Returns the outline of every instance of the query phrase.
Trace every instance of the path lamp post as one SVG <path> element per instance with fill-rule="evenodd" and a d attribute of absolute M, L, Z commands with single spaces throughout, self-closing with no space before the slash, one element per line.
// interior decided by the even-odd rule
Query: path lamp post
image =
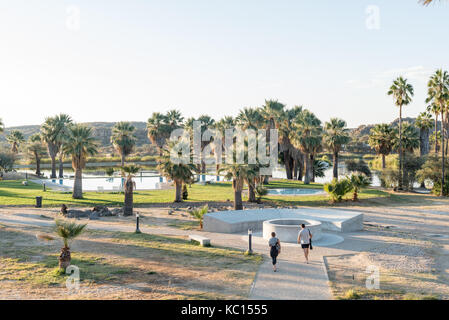
<path fill-rule="evenodd" d="M 43 186 L 43 190 L 45 193 L 46 189 L 46 185 L 44 181 Z"/>
<path fill-rule="evenodd" d="M 139 217 L 140 219 L 139 213 L 136 213 L 136 229 L 135 233 L 138 234 L 142 233 L 141 232 L 139 226 Z"/>
<path fill-rule="evenodd" d="M 247 251 L 246 254 L 251 255 L 253 254 L 252 245 L 252 229 L 248 229 L 248 244 L 249 246 Z"/>

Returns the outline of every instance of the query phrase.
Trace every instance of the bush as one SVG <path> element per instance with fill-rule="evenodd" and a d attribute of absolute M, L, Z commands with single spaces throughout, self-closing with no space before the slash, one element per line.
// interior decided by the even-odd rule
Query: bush
<path fill-rule="evenodd" d="M 203 226 L 203 217 L 207 212 L 208 214 L 208 205 L 205 205 L 205 206 L 199 209 L 197 209 L 190 211 L 189 212 L 190 215 L 195 218 L 199 221 L 200 227 L 202 230 Z"/>
<path fill-rule="evenodd" d="M 385 169 L 381 171 L 379 178 L 380 178 L 381 186 L 385 188 L 394 188 L 398 187 L 399 175 L 399 174 L 398 170 L 389 169 Z"/>
<path fill-rule="evenodd" d="M 371 171 L 369 168 L 369 167 L 365 161 L 361 160 L 351 160 L 353 159 L 345 161 L 346 167 L 349 172 L 357 172 L 362 173 L 369 177 L 373 176 L 372 175 Z"/>
<path fill-rule="evenodd" d="M 436 155 L 429 155 L 422 166 L 421 169 L 417 170 L 416 175 L 417 179 L 420 183 L 424 182 L 431 183 L 433 187 L 432 189 L 432 193 L 439 195 L 441 192 L 442 163 L 440 156 Z M 445 180 L 449 182 L 449 159 L 445 159 L 445 167 L 447 168 Z M 445 195 L 449 195 L 449 192 L 445 194 Z"/>
<path fill-rule="evenodd" d="M 188 198 L 188 192 L 186 184 L 183 184 L 182 191 L 182 198 L 183 200 L 187 200 Z"/>
<path fill-rule="evenodd" d="M 16 159 L 14 154 L 10 152 L 4 152 L 0 151 L 0 172 L 8 172 L 12 170 L 13 168 L 14 163 Z"/>
<path fill-rule="evenodd" d="M 330 183 L 326 183 L 324 186 L 324 191 L 329 194 L 333 202 L 341 202 L 343 198 L 347 193 L 351 192 L 353 188 L 351 183 L 349 179 L 345 178 L 340 180 L 334 179 Z"/>

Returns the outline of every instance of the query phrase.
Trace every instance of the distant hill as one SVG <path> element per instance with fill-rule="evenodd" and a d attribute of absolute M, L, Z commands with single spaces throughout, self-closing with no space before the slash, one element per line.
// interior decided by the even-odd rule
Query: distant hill
<path fill-rule="evenodd" d="M 112 128 L 115 124 L 115 122 L 90 122 L 86 123 L 82 123 L 89 127 L 93 128 L 93 134 L 96 139 L 100 141 L 102 147 L 108 147 L 111 145 L 110 141 Z M 5 131 L 3 135 L 0 135 L 0 143 L 6 143 L 6 136 L 13 130 L 18 130 L 22 132 L 26 138 L 34 134 L 39 132 L 41 126 L 37 125 L 28 125 L 26 126 L 21 126 L 11 127 L 5 128 Z M 132 122 L 130 123 L 136 127 L 137 147 L 149 144 L 150 142 L 147 136 L 146 127 L 146 122 Z"/>

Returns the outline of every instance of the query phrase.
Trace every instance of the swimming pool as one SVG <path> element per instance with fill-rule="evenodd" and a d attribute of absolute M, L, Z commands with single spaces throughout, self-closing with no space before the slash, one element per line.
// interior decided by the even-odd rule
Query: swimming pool
<path fill-rule="evenodd" d="M 84 177 L 82 181 L 84 191 L 108 191 L 121 190 L 124 184 L 125 178 L 119 177 Z M 135 181 L 137 190 L 155 190 L 164 188 L 167 183 L 167 179 L 157 175 L 155 176 L 138 176 L 133 179 Z M 47 179 L 42 181 L 44 182 L 51 188 L 52 185 L 56 185 L 65 187 L 72 188 L 74 183 L 74 179 Z M 225 181 L 224 176 L 210 175 L 199 175 L 197 183 L 216 182 Z"/>
<path fill-rule="evenodd" d="M 297 188 L 281 188 L 277 189 L 268 189 L 268 195 L 288 195 L 292 196 L 309 195 L 313 195 L 324 194 L 323 190 L 319 189 L 315 189 Z"/>

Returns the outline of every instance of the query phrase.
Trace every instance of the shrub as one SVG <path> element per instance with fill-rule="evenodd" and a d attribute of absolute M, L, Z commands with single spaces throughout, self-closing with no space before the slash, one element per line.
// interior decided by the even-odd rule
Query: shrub
<path fill-rule="evenodd" d="M 0 151 L 0 172 L 8 172 L 12 170 L 13 168 L 14 163 L 16 159 L 14 154 L 10 152 L 4 152 Z"/>
<path fill-rule="evenodd" d="M 440 157 L 436 155 L 429 155 L 424 163 L 421 167 L 416 173 L 416 177 L 419 182 L 429 182 L 433 185 L 432 192 L 433 193 L 438 195 L 441 194 L 441 188 L 442 166 L 442 162 Z M 445 159 L 445 166 L 448 170 L 446 173 L 445 181 L 449 183 L 449 159 Z M 449 189 L 448 191 L 444 191 L 444 195 L 449 195 Z M 448 188 L 445 186 L 445 190 Z"/>
<path fill-rule="evenodd" d="M 371 183 L 371 179 L 365 175 L 363 174 L 353 174 L 350 178 L 353 194 L 353 201 L 357 201 L 358 199 L 358 194 L 361 189 L 364 188 L 368 187 Z"/>
<path fill-rule="evenodd" d="M 340 180 L 334 179 L 330 183 L 326 183 L 324 186 L 324 191 L 329 194 L 333 202 L 341 202 L 343 198 L 347 193 L 351 192 L 353 188 L 351 183 L 349 179 L 345 178 Z"/>
<path fill-rule="evenodd" d="M 354 160 L 350 159 L 350 160 L 345 161 L 346 167 L 349 172 L 357 172 L 365 174 L 366 176 L 371 177 L 372 175 L 371 171 L 369 168 L 369 167 L 365 161 L 361 160 Z"/>
<path fill-rule="evenodd" d="M 190 215 L 195 218 L 199 221 L 200 227 L 202 230 L 203 226 L 203 217 L 207 212 L 208 214 L 208 205 L 205 205 L 205 206 L 199 209 L 197 209 L 190 211 L 189 212 Z"/>
<path fill-rule="evenodd" d="M 186 184 L 183 184 L 182 191 L 182 196 L 183 200 L 187 200 L 188 198 L 188 192 Z"/>

